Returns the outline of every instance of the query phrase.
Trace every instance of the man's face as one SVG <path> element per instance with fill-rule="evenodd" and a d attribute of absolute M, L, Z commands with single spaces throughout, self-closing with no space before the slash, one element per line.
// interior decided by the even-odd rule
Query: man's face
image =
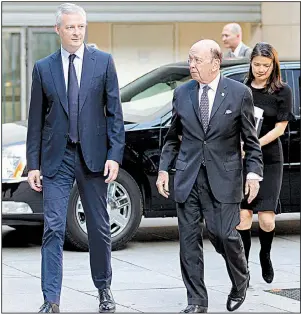
<path fill-rule="evenodd" d="M 224 27 L 223 31 L 222 32 L 222 40 L 225 48 L 234 48 L 234 49 L 238 46 L 239 42 L 239 34 L 233 34 L 229 27 Z"/>
<path fill-rule="evenodd" d="M 212 61 L 212 57 L 211 52 L 207 49 L 208 50 L 202 49 L 196 49 L 192 47 L 190 51 L 189 52 L 189 63 L 190 71 L 192 78 L 193 79 L 205 84 L 210 83 L 212 79 L 212 73 L 214 69 L 215 63 L 216 62 Z"/>
<path fill-rule="evenodd" d="M 80 14 L 75 13 L 73 14 L 63 14 L 61 20 L 61 24 L 55 27 L 57 33 L 60 37 L 63 48 L 67 50 L 68 52 L 73 53 L 78 50 L 78 49 L 83 43 L 85 37 L 86 27 L 86 21 L 84 17 Z"/>

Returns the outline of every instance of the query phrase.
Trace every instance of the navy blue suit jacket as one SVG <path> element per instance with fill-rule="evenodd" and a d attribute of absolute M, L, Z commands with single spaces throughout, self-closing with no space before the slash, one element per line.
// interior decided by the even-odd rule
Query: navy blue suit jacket
<path fill-rule="evenodd" d="M 117 76 L 113 60 L 111 55 L 93 48 L 85 46 L 79 96 L 79 135 L 83 156 L 87 167 L 93 172 L 103 171 L 106 160 L 113 160 L 121 164 L 123 156 L 125 137 L 123 118 Z M 33 70 L 30 108 L 28 122 L 27 145 L 27 166 L 29 170 L 42 170 L 42 174 L 50 177 L 55 175 L 62 161 L 67 143 L 69 123 L 68 118 L 68 103 L 61 56 L 61 51 L 59 50 L 53 54 L 36 62 Z"/>

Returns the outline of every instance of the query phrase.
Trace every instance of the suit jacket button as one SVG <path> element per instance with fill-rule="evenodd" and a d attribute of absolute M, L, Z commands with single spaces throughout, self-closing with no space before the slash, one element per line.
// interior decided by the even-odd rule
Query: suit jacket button
<path fill-rule="evenodd" d="M 204 141 L 204 145 L 206 145 L 206 141 Z"/>

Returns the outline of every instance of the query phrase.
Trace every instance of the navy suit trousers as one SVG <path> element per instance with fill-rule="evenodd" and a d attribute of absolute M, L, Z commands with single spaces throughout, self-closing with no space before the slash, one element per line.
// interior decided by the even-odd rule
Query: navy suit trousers
<path fill-rule="evenodd" d="M 52 177 L 43 176 L 43 183 L 44 221 L 44 230 L 42 248 L 42 289 L 45 301 L 47 301 L 59 304 L 61 291 L 63 269 L 62 265 L 63 255 L 63 246 L 65 234 L 66 220 L 69 197 L 75 180 L 77 183 L 86 218 L 89 243 L 90 263 L 92 277 L 95 287 L 99 289 L 110 287 L 112 275 L 111 264 L 111 245 L 110 224 L 109 215 L 107 211 L 107 184 L 102 173 L 90 172 L 86 166 L 83 158 L 79 144 L 67 144 L 63 160 L 58 172 Z"/>

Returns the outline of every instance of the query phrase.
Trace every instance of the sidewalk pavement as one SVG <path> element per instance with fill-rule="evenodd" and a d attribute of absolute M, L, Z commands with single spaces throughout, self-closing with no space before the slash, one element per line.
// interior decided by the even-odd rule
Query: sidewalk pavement
<path fill-rule="evenodd" d="M 179 246 L 176 219 L 165 219 L 157 220 L 145 219 L 142 224 L 136 237 L 124 250 L 113 252 L 112 257 L 113 276 L 112 289 L 117 306 L 117 312 L 127 312 L 131 313 L 140 312 L 170 312 L 177 313 L 186 307 L 186 292 L 182 281 L 179 264 Z M 265 283 L 261 276 L 261 268 L 259 262 L 259 241 L 257 237 L 252 237 L 252 246 L 250 254 L 250 267 L 251 279 L 245 303 L 235 312 L 293 312 L 300 313 L 300 301 L 268 292 L 273 289 L 275 293 L 283 293 L 285 289 L 300 288 L 300 234 L 296 233 L 300 226 L 300 220 L 284 223 L 285 230 L 278 232 L 273 244 L 272 257 L 275 273 L 275 277 L 272 284 Z M 40 289 L 40 246 L 28 243 L 20 246 L 16 240 L 2 249 L 2 312 L 37 312 L 42 303 L 42 295 Z M 98 312 L 97 292 L 90 277 L 89 260 L 88 253 L 64 251 L 64 274 L 61 303 L 61 312 L 77 312 L 94 313 Z M 207 285 L 209 297 L 209 312 L 227 312 L 225 305 L 231 286 L 223 258 L 217 254 L 208 239 L 204 239 L 205 270 L 205 281 Z M 2 232 L 4 241 L 7 234 L 14 232 L 9 229 Z M 300 291 L 296 290 L 296 296 L 300 298 Z M 153 227 L 161 224 L 161 227 Z M 277 225 L 281 224 L 280 220 Z"/>

